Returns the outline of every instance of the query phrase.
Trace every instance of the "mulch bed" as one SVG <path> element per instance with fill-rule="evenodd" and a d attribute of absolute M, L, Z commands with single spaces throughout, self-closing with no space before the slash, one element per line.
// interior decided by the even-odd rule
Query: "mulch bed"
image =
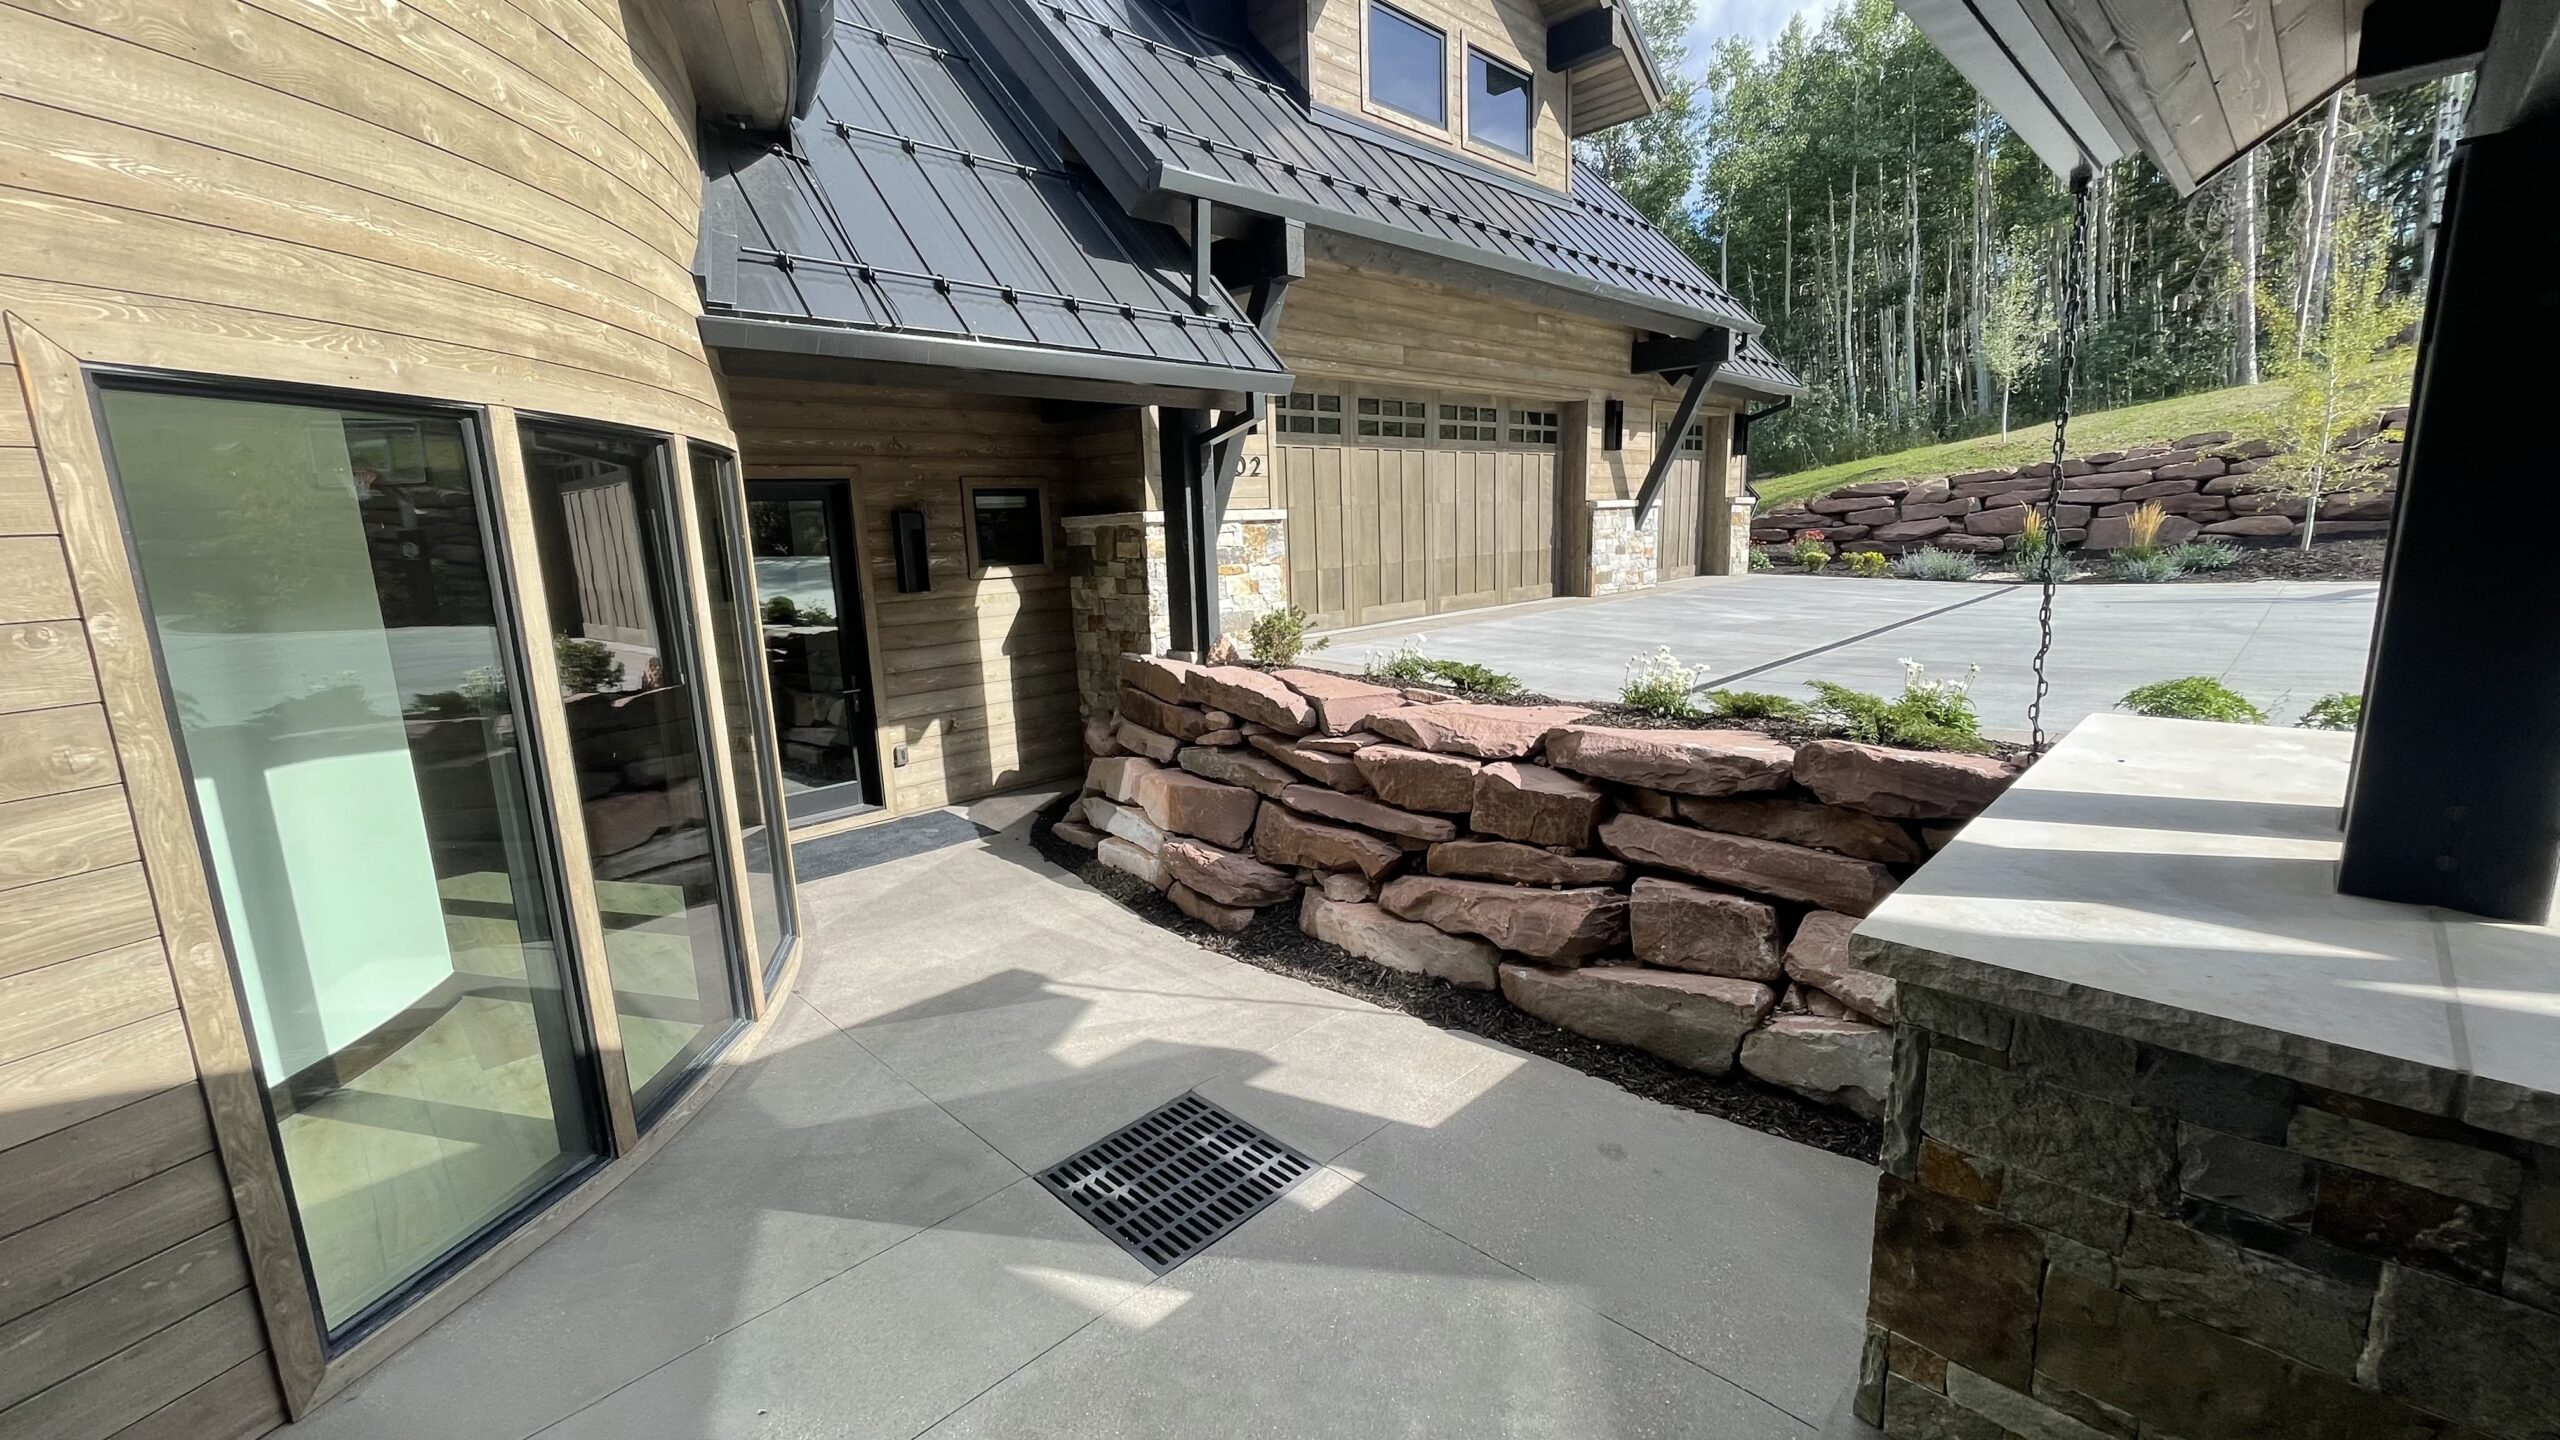
<path fill-rule="evenodd" d="M 1635 1050 L 1586 1039 L 1515 1009 L 1497 993 L 1458 989 L 1442 981 L 1387 969 L 1299 931 L 1293 906 L 1265 907 L 1243 933 L 1226 936 L 1188 917 L 1143 881 L 1100 863 L 1091 852 L 1054 837 L 1049 830 L 1072 799 L 1050 805 L 1033 826 L 1033 842 L 1040 855 L 1150 922 L 1232 959 L 1412 1016 L 1436 1027 L 1472 1033 L 1596 1076 L 1634 1094 L 1874 1164 L 1880 1139 L 1877 1125 L 1735 1073 L 1723 1078 L 1705 1076 Z"/>
<path fill-rule="evenodd" d="M 2290 539 L 2275 544 L 2240 547 L 2240 560 L 2223 570 L 2184 573 L 2167 582 L 2122 581 L 2091 561 L 2082 560 L 2084 567 L 2069 583 L 2074 585 L 2166 583 L 2201 584 L 2275 580 L 2318 581 L 2378 581 L 2383 575 L 2386 542 L 2378 537 L 2317 542 L 2307 553 Z M 1846 575 L 1836 563 L 1818 573 L 1778 559 L 1773 549 L 1771 569 L 1754 573 Z M 2024 581 L 1975 580 L 1944 584 L 2020 583 Z M 1984 557 L 1988 569 L 1999 557 Z"/>

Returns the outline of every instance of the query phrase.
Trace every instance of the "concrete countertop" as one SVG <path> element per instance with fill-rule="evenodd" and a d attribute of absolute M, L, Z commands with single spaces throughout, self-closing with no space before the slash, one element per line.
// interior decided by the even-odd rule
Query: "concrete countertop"
<path fill-rule="evenodd" d="M 2560 931 L 2341 895 L 2333 887 L 2352 737 L 2341 733 L 2102 715 L 2087 719 L 1858 927 L 1852 949 L 1862 964 L 1909 983 L 2432 1113 L 2539 1142 L 2560 1144 Z"/>

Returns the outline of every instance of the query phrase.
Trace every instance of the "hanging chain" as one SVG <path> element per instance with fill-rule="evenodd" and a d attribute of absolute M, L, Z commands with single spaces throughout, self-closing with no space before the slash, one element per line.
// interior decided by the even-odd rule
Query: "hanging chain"
<path fill-rule="evenodd" d="M 2042 507 L 2047 546 L 2039 558 L 2040 588 L 2037 647 L 2033 659 L 2034 689 L 2029 712 L 2032 750 L 2040 756 L 2049 747 L 2043 726 L 2043 708 L 2050 689 L 2046 668 L 2053 641 L 2054 599 L 2063 548 L 2057 512 L 2062 498 L 2068 425 L 2071 418 L 2078 342 L 2083 328 L 2090 211 L 2091 171 L 2085 163 L 2074 170 L 2070 181 L 2073 203 L 2072 230 L 2067 248 L 2058 357 L 2058 400 L 2048 492 Z"/>

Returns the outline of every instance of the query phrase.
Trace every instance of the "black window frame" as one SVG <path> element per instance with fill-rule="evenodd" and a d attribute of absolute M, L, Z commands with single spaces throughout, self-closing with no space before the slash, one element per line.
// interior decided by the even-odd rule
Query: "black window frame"
<path fill-rule="evenodd" d="M 1464 134 L 1469 143 L 1524 162 L 1535 161 L 1538 100 L 1535 79 L 1526 69 L 1499 58 L 1471 44 L 1466 49 Z M 1486 72 L 1499 71 L 1517 79 L 1524 109 L 1521 118 L 1521 145 L 1517 148 L 1478 130 L 1479 99 L 1493 100 L 1488 87 L 1478 86 L 1479 67 Z"/>
<path fill-rule="evenodd" d="M 1448 70 L 1450 39 L 1449 31 L 1383 0 L 1368 0 L 1364 21 L 1363 92 L 1365 102 L 1390 114 L 1443 134 L 1450 132 L 1450 104 Z M 1435 97 L 1435 113 L 1424 113 L 1378 93 L 1379 67 L 1376 62 L 1378 23 L 1381 16 L 1432 37 L 1437 47 Z"/>
<path fill-rule="evenodd" d="M 1045 484 L 1035 480 L 991 477 L 968 480 L 963 486 L 965 538 L 972 577 L 1037 574 L 1052 568 L 1056 546 L 1051 531 L 1055 522 Z M 1037 558 L 1030 559 L 989 556 L 979 525 L 979 503 L 982 495 L 1027 495 L 1035 521 L 1031 532 L 1039 546 Z"/>

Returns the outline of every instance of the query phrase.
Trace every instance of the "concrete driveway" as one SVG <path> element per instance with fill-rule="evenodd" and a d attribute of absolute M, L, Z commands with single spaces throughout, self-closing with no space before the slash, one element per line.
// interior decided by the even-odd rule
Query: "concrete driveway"
<path fill-rule="evenodd" d="M 1712 684 L 1804 697 L 1804 681 L 1821 677 L 1887 695 L 1899 691 L 1905 658 L 1921 662 L 1932 676 L 1958 676 L 1978 664 L 1974 693 L 1985 728 L 2006 737 L 2025 734 L 2037 632 L 2037 591 L 2025 586 L 1770 575 L 1689 580 L 1632 596 L 1544 602 L 1489 613 L 1338 633 L 1316 662 L 1349 671 L 1410 641 L 1434 656 L 1475 661 L 1515 674 L 1531 689 L 1569 699 L 1610 699 L 1620 691 L 1629 657 L 1667 647 L 1686 663 L 1708 667 Z M 2065 586 L 2057 593 L 2047 728 L 2057 734 L 2141 684 L 2190 675 L 2216 676 L 2284 722 L 2327 693 L 2361 689 L 2379 587 L 2371 582 L 2261 582 Z"/>

